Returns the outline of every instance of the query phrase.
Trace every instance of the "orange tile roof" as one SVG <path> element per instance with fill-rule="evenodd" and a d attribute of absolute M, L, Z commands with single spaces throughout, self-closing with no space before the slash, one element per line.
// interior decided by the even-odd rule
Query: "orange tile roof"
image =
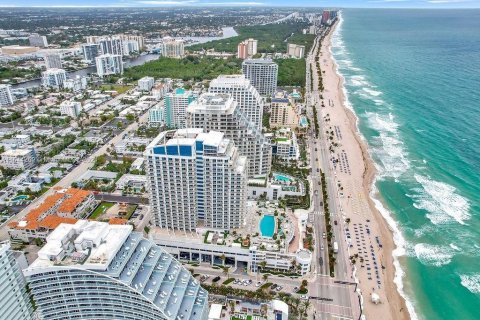
<path fill-rule="evenodd" d="M 73 218 L 68 218 L 60 217 L 56 215 L 49 215 L 39 223 L 39 226 L 48 229 L 52 230 L 58 227 L 61 223 L 74 224 L 78 221 L 77 219 Z"/>
<path fill-rule="evenodd" d="M 23 219 L 27 224 L 20 226 L 18 222 L 12 222 L 8 224 L 9 228 L 16 229 L 20 229 L 35 230 L 41 227 L 52 229 L 56 228 L 61 223 L 74 223 L 78 220 L 71 218 L 63 218 L 56 215 L 48 215 L 42 220 L 39 219 L 45 212 L 49 210 L 61 201 L 57 211 L 71 213 L 82 201 L 91 194 L 91 192 L 79 189 L 71 188 L 68 189 L 64 192 L 60 192 L 61 188 L 55 188 L 55 193 L 46 197 L 44 201 L 37 207 L 31 210 Z"/>
<path fill-rule="evenodd" d="M 69 195 L 61 204 L 58 209 L 59 213 L 60 212 L 72 213 L 78 205 L 84 201 L 91 193 L 91 192 L 84 190 L 72 188 L 68 188 L 65 193 Z"/>
<path fill-rule="evenodd" d="M 114 217 L 109 220 L 109 224 L 114 225 L 122 225 L 126 224 L 128 220 L 126 219 Z"/>
<path fill-rule="evenodd" d="M 45 198 L 45 199 L 39 206 L 33 209 L 25 216 L 23 220 L 27 222 L 25 226 L 19 226 L 17 222 L 13 222 L 8 225 L 11 228 L 24 229 L 33 230 L 38 228 L 38 220 L 40 216 L 50 209 L 62 199 L 64 195 L 60 193 L 55 193 Z"/>

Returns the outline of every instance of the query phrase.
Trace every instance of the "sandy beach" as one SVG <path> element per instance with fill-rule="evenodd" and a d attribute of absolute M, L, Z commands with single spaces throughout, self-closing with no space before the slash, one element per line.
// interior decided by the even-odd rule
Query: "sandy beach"
<path fill-rule="evenodd" d="M 372 185 L 375 175 L 375 167 L 368 153 L 366 144 L 361 138 L 356 125 L 357 119 L 353 112 L 347 107 L 343 87 L 343 79 L 338 75 L 334 61 L 330 51 L 332 32 L 324 39 L 321 47 L 320 60 L 324 87 L 323 98 L 324 105 L 321 109 L 322 130 L 326 132 L 333 150 L 330 165 L 334 170 L 338 194 L 340 201 L 337 210 L 343 214 L 344 219 L 351 219 L 344 227 L 349 254 L 355 261 L 355 276 L 358 280 L 363 299 L 363 312 L 367 319 L 410 319 L 404 299 L 400 295 L 394 283 L 395 269 L 393 263 L 392 252 L 395 248 L 392 232 L 381 214 L 376 208 L 370 196 Z M 372 292 L 380 297 L 380 303 L 375 305 L 372 301 Z"/>

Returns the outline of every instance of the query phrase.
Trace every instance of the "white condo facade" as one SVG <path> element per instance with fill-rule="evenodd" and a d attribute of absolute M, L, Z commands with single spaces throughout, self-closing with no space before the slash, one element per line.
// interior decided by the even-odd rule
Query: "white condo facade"
<path fill-rule="evenodd" d="M 1 107 L 5 107 L 13 105 L 15 103 L 15 99 L 11 91 L 11 85 L 0 84 L 0 105 Z"/>
<path fill-rule="evenodd" d="M 161 53 L 163 57 L 178 58 L 180 58 L 184 56 L 184 42 L 183 40 L 179 40 L 169 37 L 165 37 L 164 39 L 163 37 L 163 42 L 161 48 L 162 49 Z"/>
<path fill-rule="evenodd" d="M 246 116 L 248 120 L 261 130 L 264 104 L 262 99 L 258 91 L 252 84 L 250 80 L 246 79 L 244 75 L 221 75 L 214 79 L 210 83 L 209 92 L 214 93 L 224 93 L 231 94 L 233 98 L 238 104 L 242 113 Z"/>
<path fill-rule="evenodd" d="M 94 63 L 95 62 L 95 58 L 101 54 L 100 47 L 100 45 L 96 43 L 87 43 L 81 45 L 83 56 L 84 54 L 84 59 L 90 63 Z"/>
<path fill-rule="evenodd" d="M 33 310 L 27 290 L 26 283 L 21 270 L 22 266 L 18 263 L 23 263 L 23 267 L 26 267 L 26 260 L 23 253 L 12 251 L 8 242 L 1 242 L 0 247 L 0 319 L 32 320 Z"/>
<path fill-rule="evenodd" d="M 23 170 L 30 169 L 36 166 L 37 162 L 36 154 L 34 148 L 28 149 L 11 149 L 6 151 L 1 154 L 0 165 L 5 168 L 16 170 Z"/>
<path fill-rule="evenodd" d="M 196 94 L 190 90 L 186 90 L 182 88 L 178 88 L 171 92 L 166 94 L 164 99 L 165 113 L 165 125 L 169 128 L 176 128 L 178 129 L 186 127 L 186 110 L 189 104 L 197 98 Z"/>
<path fill-rule="evenodd" d="M 150 195 L 150 203 L 153 214 L 155 225 L 161 228 L 188 231 L 193 231 L 197 228 L 203 227 L 221 230 L 227 230 L 240 227 L 243 222 L 246 209 L 245 205 L 247 188 L 247 158 L 240 155 L 233 141 L 226 138 L 223 133 L 214 131 L 206 132 L 202 129 L 194 128 L 163 131 L 147 148 L 145 154 L 147 162 L 147 172 Z"/>
<path fill-rule="evenodd" d="M 44 58 L 46 69 L 62 69 L 62 60 L 60 54 L 50 53 L 49 54 L 45 54 Z"/>
<path fill-rule="evenodd" d="M 303 45 L 292 44 L 288 44 L 287 47 L 287 54 L 291 57 L 299 59 L 304 57 L 305 53 L 305 46 Z"/>
<path fill-rule="evenodd" d="M 238 102 L 234 100 L 230 94 L 220 93 L 205 93 L 187 106 L 187 127 L 194 128 L 202 128 L 206 131 L 219 131 L 224 133 L 226 138 L 233 140 L 241 155 L 246 156 L 248 161 L 248 177 L 263 176 L 267 176 L 271 168 L 272 148 L 264 136 L 259 128 L 249 121 L 240 108 Z"/>
<path fill-rule="evenodd" d="M 242 64 L 242 72 L 246 78 L 250 80 L 252 84 L 262 96 L 270 96 L 276 92 L 277 85 L 278 69 L 278 65 L 271 60 L 265 59 L 247 59 Z"/>
<path fill-rule="evenodd" d="M 105 54 L 95 58 L 96 60 L 96 64 L 97 74 L 101 77 L 116 74 L 123 74 L 123 67 L 122 56 L 117 54 Z"/>
<path fill-rule="evenodd" d="M 34 47 L 48 47 L 48 42 L 46 36 L 42 36 L 38 34 L 32 34 L 28 37 L 30 45 Z"/>
<path fill-rule="evenodd" d="M 124 52 L 123 43 L 121 39 L 108 37 L 107 38 L 103 38 L 98 41 L 99 46 L 100 48 L 100 52 L 104 55 L 109 54 L 114 55 L 118 55 L 122 56 Z"/>
<path fill-rule="evenodd" d="M 138 86 L 141 91 L 151 91 L 152 87 L 153 88 L 155 81 L 153 77 L 146 76 L 138 80 Z"/>
<path fill-rule="evenodd" d="M 113 225 L 103 222 L 80 220 L 74 224 L 60 224 L 47 238 L 47 243 L 38 253 L 38 257 L 24 272 L 41 318 L 52 320 L 97 319 L 138 320 L 174 320 L 179 319 L 204 320 L 208 319 L 208 294 L 184 267 L 162 248 L 143 237 L 142 233 L 132 231 L 132 225 Z"/>
<path fill-rule="evenodd" d="M 67 79 L 67 74 L 65 70 L 63 69 L 48 69 L 42 73 L 42 85 L 47 88 L 50 88 L 59 89 L 63 87 L 64 83 Z"/>
<path fill-rule="evenodd" d="M 81 103 L 76 101 L 63 101 L 60 105 L 60 111 L 62 115 L 66 115 L 71 117 L 73 118 L 77 118 L 82 110 Z"/>

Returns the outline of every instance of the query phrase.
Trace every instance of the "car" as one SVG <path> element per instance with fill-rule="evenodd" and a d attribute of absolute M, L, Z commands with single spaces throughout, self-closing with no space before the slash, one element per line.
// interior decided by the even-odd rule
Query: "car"
<path fill-rule="evenodd" d="M 318 158 L 316 158 L 316 161 L 318 161 Z"/>
<path fill-rule="evenodd" d="M 302 295 L 301 298 L 303 300 L 309 300 L 309 297 L 306 295 Z"/>
<path fill-rule="evenodd" d="M 315 148 L 315 151 L 317 151 L 317 148 Z"/>
<path fill-rule="evenodd" d="M 337 225 L 338 225 L 337 220 L 334 220 L 334 224 Z"/>
<path fill-rule="evenodd" d="M 293 289 L 293 292 L 297 292 L 299 289 L 298 285 L 297 287 L 296 285 Z"/>
<path fill-rule="evenodd" d="M 281 286 L 279 286 L 275 289 L 278 291 L 282 290 L 284 288 Z"/>
<path fill-rule="evenodd" d="M 324 250 L 324 246 L 325 245 L 321 244 L 321 250 Z"/>
<path fill-rule="evenodd" d="M 323 239 L 327 238 L 326 237 L 326 233 L 324 231 L 322 235 Z"/>
<path fill-rule="evenodd" d="M 316 171 L 319 172 L 319 171 L 318 167 Z"/>
<path fill-rule="evenodd" d="M 279 286 L 277 284 L 273 284 L 271 287 L 272 290 L 273 288 L 273 290 Z"/>
<path fill-rule="evenodd" d="M 255 286 L 258 287 L 260 287 L 261 283 L 262 282 L 257 282 Z"/>

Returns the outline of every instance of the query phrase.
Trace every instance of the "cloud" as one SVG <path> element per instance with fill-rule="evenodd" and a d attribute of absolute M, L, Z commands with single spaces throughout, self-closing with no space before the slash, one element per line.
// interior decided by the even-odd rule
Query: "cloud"
<path fill-rule="evenodd" d="M 456 3 L 460 3 L 471 2 L 471 0 L 429 0 L 426 2 L 433 4 L 443 4 Z"/>
<path fill-rule="evenodd" d="M 192 5 L 201 6 L 255 6 L 264 5 L 264 2 L 241 1 L 234 1 L 228 2 L 230 1 L 220 2 L 205 2 L 197 0 L 142 0 L 136 2 L 138 3 L 148 5 L 165 5 L 188 6 Z"/>

